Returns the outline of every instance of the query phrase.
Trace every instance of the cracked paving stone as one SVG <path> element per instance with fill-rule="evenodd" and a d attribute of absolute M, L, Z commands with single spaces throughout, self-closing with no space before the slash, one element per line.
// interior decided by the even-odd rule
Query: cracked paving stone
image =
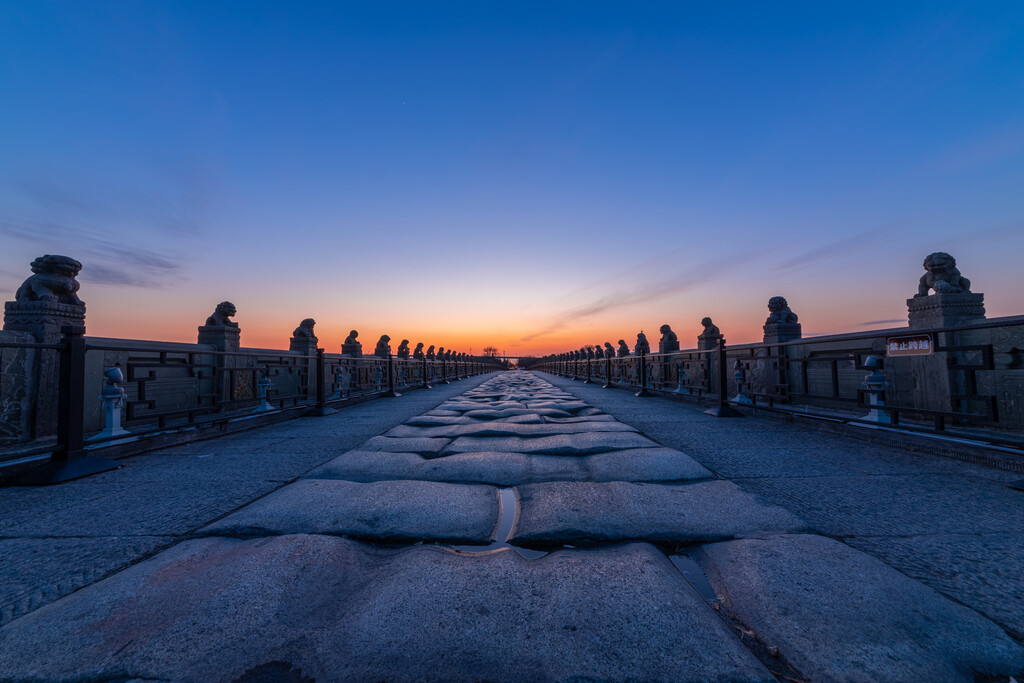
<path fill-rule="evenodd" d="M 781 654 L 809 680 L 890 681 L 938 681 L 971 680 L 975 671 L 990 674 L 1014 674 L 1024 669 L 1024 650 L 992 622 L 895 570 L 875 558 L 832 539 L 814 535 L 789 535 L 759 539 L 746 539 L 713 544 L 702 548 L 700 561 L 722 603 L 765 643 L 779 648 Z"/>

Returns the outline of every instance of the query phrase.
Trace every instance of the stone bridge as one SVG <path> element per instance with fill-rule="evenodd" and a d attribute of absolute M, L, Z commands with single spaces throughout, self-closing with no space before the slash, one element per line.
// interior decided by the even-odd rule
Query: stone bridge
<path fill-rule="evenodd" d="M 872 443 L 771 419 L 715 420 L 694 406 L 658 397 L 643 400 L 544 373 L 495 372 L 402 397 L 404 401 L 360 403 L 321 419 L 295 420 L 122 460 L 125 467 L 53 487 L 0 489 L 0 680 L 163 680 L 186 681 L 449 680 L 1006 680 L 1024 670 L 1024 583 L 1018 570 L 1024 556 L 1021 493 L 1005 485 L 1020 475 L 976 464 Z"/>
<path fill-rule="evenodd" d="M 311 318 L 296 327 L 287 350 L 246 349 L 229 301 L 216 306 L 192 345 L 85 337 L 74 259 L 43 256 L 5 314 L 0 460 L 0 608 L 0 680 L 288 681 L 378 680 L 1012 681 L 1024 676 L 1024 527 L 1020 348 L 1024 348 L 1024 318 L 985 319 L 981 301 L 946 254 L 932 255 L 909 307 L 910 328 L 803 340 L 797 316 L 780 296 L 771 298 L 763 343 L 726 346 L 724 335 L 707 317 L 694 349 L 683 349 L 667 324 L 655 349 L 645 336 L 522 361 L 533 370 L 506 370 L 502 361 L 401 341 L 395 353 L 386 334 L 365 355 L 354 329 L 335 354 L 320 347 Z"/>

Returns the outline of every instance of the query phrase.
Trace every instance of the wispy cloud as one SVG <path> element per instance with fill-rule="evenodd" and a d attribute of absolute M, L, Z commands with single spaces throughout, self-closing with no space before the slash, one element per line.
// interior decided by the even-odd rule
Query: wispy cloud
<path fill-rule="evenodd" d="M 867 326 L 884 324 L 903 323 L 907 323 L 907 318 L 903 318 L 897 319 L 881 320 L 869 321 L 858 323 L 858 325 L 863 326 Z"/>
<path fill-rule="evenodd" d="M 519 341 L 530 341 L 546 336 L 566 327 L 572 322 L 606 312 L 673 295 L 722 278 L 727 275 L 743 267 L 760 256 L 756 251 L 745 255 L 732 255 L 687 266 L 670 277 L 661 279 L 649 285 L 621 289 L 580 306 L 568 309 L 556 315 L 547 327 L 523 337 Z"/>
<path fill-rule="evenodd" d="M 812 266 L 837 260 L 849 262 L 856 260 L 851 258 L 858 254 L 876 251 L 879 246 L 879 241 L 882 237 L 896 228 L 912 222 L 909 218 L 859 232 L 827 243 L 812 247 L 797 253 L 782 261 L 775 267 L 776 271 L 794 270 L 801 267 Z"/>
<path fill-rule="evenodd" d="M 36 246 L 40 253 L 59 253 L 71 256 L 83 262 L 81 281 L 103 284 L 158 288 L 181 281 L 185 260 L 176 249 L 161 250 L 159 246 L 171 238 L 178 241 L 194 237 L 200 230 L 199 217 L 203 209 L 180 195 L 190 193 L 172 184 L 166 194 L 133 192 L 126 189 L 104 188 L 97 191 L 72 189 L 57 183 L 31 178 L 17 181 L 9 199 L 0 205 L 0 235 Z"/>

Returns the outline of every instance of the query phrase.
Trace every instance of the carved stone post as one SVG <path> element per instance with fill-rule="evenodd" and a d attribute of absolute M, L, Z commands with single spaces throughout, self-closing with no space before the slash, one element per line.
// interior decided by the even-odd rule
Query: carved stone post
<path fill-rule="evenodd" d="M 985 320 L 984 294 L 971 292 L 971 282 L 960 274 L 953 256 L 944 252 L 935 252 L 925 258 L 923 264 L 926 273 L 920 277 L 917 294 L 907 300 L 909 325 L 910 329 L 949 328 Z M 898 386 L 912 386 L 916 389 L 909 398 L 912 406 L 933 410 L 955 411 L 965 409 L 954 397 L 965 392 L 964 372 L 956 368 L 967 360 L 963 351 L 942 351 L 930 355 L 899 359 L 893 366 L 893 375 L 912 379 L 912 383 L 897 381 Z M 985 337 L 978 337 L 976 332 L 956 330 L 932 335 L 935 346 L 948 348 L 982 342 Z M 906 404 L 908 396 L 898 396 L 898 403 Z"/>
<path fill-rule="evenodd" d="M 225 301 L 217 305 L 214 312 L 198 330 L 198 343 L 212 346 L 215 351 L 232 353 L 240 351 L 240 329 L 239 324 L 229 319 L 236 314 L 236 308 L 231 302 Z M 216 354 L 214 358 L 214 365 L 223 373 L 215 382 L 213 388 L 216 393 L 219 408 L 222 409 L 235 398 L 235 384 L 231 369 L 238 367 L 240 359 L 230 355 Z M 253 395 L 255 398 L 255 387 L 252 387 Z"/>
<path fill-rule="evenodd" d="M 710 317 L 704 317 L 701 322 L 703 329 L 702 333 L 697 337 L 697 349 L 707 351 L 714 350 L 719 347 L 720 342 L 724 342 L 724 338 L 718 326 L 714 324 Z M 707 360 L 704 364 L 707 374 L 707 386 L 709 391 L 713 393 L 718 385 L 718 365 L 710 353 L 705 357 Z"/>
<path fill-rule="evenodd" d="M 84 329 L 85 304 L 77 295 L 80 286 L 75 278 L 82 268 L 82 263 L 65 256 L 45 255 L 34 260 L 31 265 L 32 275 L 17 289 L 15 302 L 5 302 L 4 332 L 28 333 L 37 344 L 57 344 L 61 343 L 61 328 L 67 326 Z M 4 415 L 5 422 L 12 420 L 28 427 L 29 433 L 26 437 L 36 439 L 57 434 L 57 401 L 59 377 L 59 353 L 54 350 L 38 350 L 33 354 L 25 354 L 26 360 L 34 355 L 34 363 L 26 364 L 24 374 L 27 387 L 6 387 L 3 398 L 6 404 L 9 392 L 13 392 L 21 399 L 15 404 L 25 411 L 18 415 Z"/>
<path fill-rule="evenodd" d="M 777 296 L 771 298 L 768 303 L 769 315 L 763 327 L 764 333 L 764 343 L 768 344 L 783 343 L 800 339 L 802 335 L 802 329 L 797 316 L 789 307 L 785 297 Z"/>

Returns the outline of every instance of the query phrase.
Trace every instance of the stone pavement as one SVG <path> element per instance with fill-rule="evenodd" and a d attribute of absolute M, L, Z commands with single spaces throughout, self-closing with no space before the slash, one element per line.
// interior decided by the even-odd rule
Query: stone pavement
<path fill-rule="evenodd" d="M 331 417 L 292 427 L 333 458 L 292 483 L 249 487 L 245 495 L 270 493 L 223 516 L 196 511 L 211 522 L 191 532 L 161 536 L 161 526 L 127 514 L 119 523 L 166 540 L 162 551 L 6 624 L 0 631 L 0 678 L 197 680 L 401 680 L 644 679 L 741 681 L 802 680 L 972 680 L 976 672 L 1003 677 L 1024 671 L 1024 651 L 1018 642 L 1022 611 L 1011 599 L 999 608 L 997 598 L 1019 587 L 1020 546 L 1021 498 L 1003 486 L 1005 473 L 856 442 L 765 420 L 714 420 L 687 406 L 661 399 L 640 399 L 544 375 L 521 372 L 492 376 L 483 383 L 465 383 L 443 403 L 357 445 Z M 999 573 L 988 559 L 928 570 L 929 557 L 955 557 L 948 548 L 980 537 L 1012 565 Z M 69 501 L 52 519 L 68 525 L 85 493 Z M 940 578 L 958 566 L 978 570 L 975 579 Z M 127 484 L 98 507 L 107 508 L 132 491 Z M 173 472 L 175 458 L 154 453 L 151 457 Z M 47 504 L 46 489 L 26 506 Z M 289 423 L 257 432 L 287 430 Z"/>

